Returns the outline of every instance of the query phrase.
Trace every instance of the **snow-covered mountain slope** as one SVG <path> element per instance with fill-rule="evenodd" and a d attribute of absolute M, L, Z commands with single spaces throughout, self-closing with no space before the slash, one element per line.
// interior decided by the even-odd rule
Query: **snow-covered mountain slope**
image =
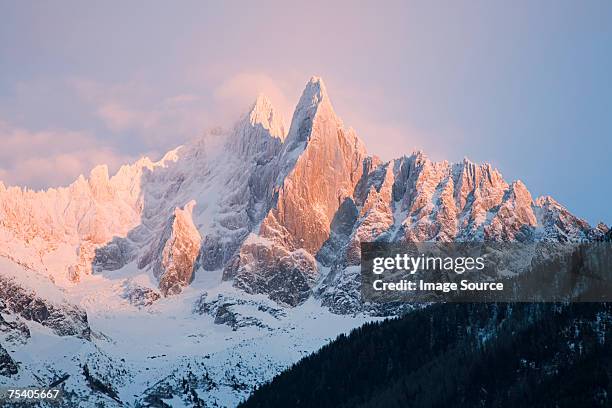
<path fill-rule="evenodd" d="M 221 271 L 199 274 L 180 295 L 163 298 L 149 296 L 156 291 L 156 282 L 150 274 L 138 271 L 133 264 L 109 276 L 104 273 L 86 277 L 76 286 L 61 290 L 47 280 L 9 261 L 1 260 L 2 279 L 11 281 L 11 294 L 3 293 L 0 326 L 0 343 L 7 354 L 0 353 L 0 385 L 46 386 L 69 375 L 62 385 L 64 392 L 64 406 L 119 406 L 118 400 L 129 407 L 164 401 L 172 406 L 195 406 L 195 395 L 211 406 L 233 406 L 250 394 L 254 387 L 269 379 L 296 361 L 313 352 L 337 336 L 372 319 L 366 316 L 348 316 L 332 314 L 313 299 L 295 308 L 284 308 L 262 295 L 252 296 L 232 287 L 229 282 L 221 283 Z M 91 385 L 91 377 L 105 385 L 106 392 Z"/>
<path fill-rule="evenodd" d="M 0 384 L 45 385 L 65 376 L 66 401 L 76 406 L 90 402 L 161 405 L 161 401 L 197 406 L 198 399 L 221 406 L 233 406 L 255 386 L 338 335 L 371 320 L 377 311 L 363 307 L 358 294 L 360 241 L 440 241 L 492 239 L 506 241 L 580 241 L 600 238 L 608 230 L 603 224 L 594 229 L 549 197 L 534 199 L 521 181 L 509 183 L 488 164 L 433 162 L 419 152 L 387 162 L 368 155 L 362 142 L 336 115 L 322 79 L 314 77 L 306 85 L 288 130 L 268 99 L 262 95 L 230 131 L 211 131 L 204 137 L 169 152 L 157 163 L 145 158 L 123 167 L 111 178 L 105 165 L 94 168 L 88 178 L 81 176 L 69 187 L 37 192 L 0 185 L 0 278 L 3 284 L 1 316 Z"/>

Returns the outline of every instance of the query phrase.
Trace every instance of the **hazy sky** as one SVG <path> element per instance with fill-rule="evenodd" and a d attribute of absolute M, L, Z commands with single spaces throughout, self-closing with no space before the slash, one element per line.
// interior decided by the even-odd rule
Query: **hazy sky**
<path fill-rule="evenodd" d="M 100 161 L 115 166 L 144 154 L 156 156 L 215 125 L 228 125 L 253 102 L 258 92 L 265 92 L 290 122 L 290 113 L 310 75 L 323 76 L 337 113 L 364 139 L 370 151 L 388 160 L 419 147 L 434 159 L 489 161 L 509 180 L 523 179 L 534 195 L 549 194 L 591 223 L 612 220 L 612 2 L 600 1 L 332 2 L 197 1 L 45 2 L 0 0 L 0 181 L 38 188 L 67 183 Z"/>

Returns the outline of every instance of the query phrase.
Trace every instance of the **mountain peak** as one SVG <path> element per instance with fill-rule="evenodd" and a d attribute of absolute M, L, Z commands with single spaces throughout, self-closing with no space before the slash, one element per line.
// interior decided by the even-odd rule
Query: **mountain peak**
<path fill-rule="evenodd" d="M 322 78 L 317 76 L 312 76 L 309 80 L 304 91 L 304 95 L 311 95 L 316 98 L 320 101 L 327 98 L 327 91 L 326 86 Z"/>
<path fill-rule="evenodd" d="M 261 93 L 257 97 L 248 114 L 248 120 L 251 126 L 261 125 L 265 129 L 269 131 L 271 136 L 278 138 L 282 140 L 285 136 L 285 127 L 283 119 L 275 110 L 271 102 L 267 96 Z"/>
<path fill-rule="evenodd" d="M 102 164 L 94 167 L 90 172 L 90 182 L 95 184 L 96 183 L 102 182 L 104 183 L 108 182 L 109 178 L 109 170 L 107 165 L 106 164 Z"/>
<path fill-rule="evenodd" d="M 227 142 L 226 146 L 237 154 L 243 159 L 247 158 L 252 159 L 256 157 L 260 160 L 264 157 L 269 158 L 277 153 L 285 139 L 286 134 L 284 121 L 280 115 L 274 108 L 270 100 L 263 94 L 259 94 L 247 113 L 235 124 L 234 129 Z"/>
<path fill-rule="evenodd" d="M 316 76 L 312 76 L 306 85 L 296 109 L 296 112 L 300 108 L 315 108 L 325 102 L 330 103 L 325 84 L 322 78 Z"/>
<path fill-rule="evenodd" d="M 307 83 L 294 112 L 289 132 L 287 138 L 291 141 L 289 150 L 292 150 L 298 144 L 307 140 L 314 120 L 316 116 L 324 116 L 333 122 L 336 122 L 339 126 L 343 126 L 341 122 L 337 117 L 330 102 L 324 81 L 319 77 L 313 75 Z"/>
<path fill-rule="evenodd" d="M 541 207 L 546 206 L 552 206 L 559 207 L 560 205 L 556 200 L 549 195 L 542 195 L 536 199 L 536 205 Z"/>

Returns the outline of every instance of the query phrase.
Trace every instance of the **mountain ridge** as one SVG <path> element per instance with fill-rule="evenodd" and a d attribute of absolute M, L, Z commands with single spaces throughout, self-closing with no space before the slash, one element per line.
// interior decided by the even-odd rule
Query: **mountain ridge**
<path fill-rule="evenodd" d="M 522 182 L 509 183 L 489 164 L 434 162 L 420 151 L 385 162 L 370 154 L 354 130 L 345 127 L 335 112 L 322 78 L 310 78 L 287 128 L 270 101 L 262 95 L 230 130 L 214 129 L 201 138 L 170 151 L 158 162 L 145 158 L 121 167 L 112 177 L 104 164 L 65 187 L 37 191 L 0 185 L 0 280 L 11 283 L 0 302 L 0 385 L 45 386 L 67 376 L 64 405 L 76 407 L 98 403 L 108 406 L 163 406 L 167 404 L 235 406 L 259 385 L 338 336 L 366 323 L 405 312 L 405 308 L 383 308 L 360 300 L 360 243 L 368 241 L 393 242 L 475 240 L 575 242 L 602 238 L 609 230 L 603 225 L 592 227 L 549 197 L 534 199 Z M 91 383 L 101 384 L 121 400 L 111 399 Z M 50 344 L 58 353 L 49 353 Z"/>
<path fill-rule="evenodd" d="M 77 281 L 85 274 L 125 265 L 136 257 L 140 269 L 152 266 L 161 232 L 168 228 L 174 213 L 195 199 L 195 216 L 202 247 L 192 268 L 208 270 L 223 268 L 226 281 L 236 278 L 243 289 L 257 294 L 280 289 L 258 287 L 251 276 L 253 252 L 273 251 L 277 257 L 257 266 L 265 272 L 260 281 L 280 280 L 282 276 L 269 276 L 281 258 L 286 274 L 291 274 L 302 289 L 312 288 L 320 275 L 315 258 L 331 260 L 324 252 L 341 244 L 330 242 L 332 221 L 340 209 L 346 212 L 351 205 L 359 209 L 344 249 L 351 262 L 345 262 L 345 268 L 358 259 L 358 242 L 377 239 L 416 241 L 437 240 L 576 240 L 592 239 L 604 232 L 577 218 L 550 197 L 533 198 L 521 180 L 507 184 L 499 171 L 487 163 L 478 165 L 466 159 L 459 163 L 433 162 L 421 151 L 385 163 L 368 154 L 364 144 L 352 129 L 346 129 L 335 113 L 322 78 L 311 77 L 297 105 L 288 131 L 266 95 L 259 95 L 251 108 L 226 136 L 221 149 L 209 149 L 210 136 L 170 151 L 157 163 L 145 157 L 130 165 L 124 165 L 111 178 L 105 165 L 96 166 L 87 178 L 81 175 L 69 186 L 40 191 L 0 186 L 0 227 L 6 235 L 22 241 L 24 248 L 41 236 L 44 242 L 36 248 L 40 261 L 33 269 L 45 269 L 51 262 L 44 260 L 58 246 L 76 247 L 71 263 L 64 266 L 65 276 L 53 276 L 58 282 Z M 230 187 L 216 190 L 209 185 L 221 181 Z M 285 304 L 295 304 L 306 300 L 303 293 Z M 253 234 L 247 245 L 241 245 Z"/>

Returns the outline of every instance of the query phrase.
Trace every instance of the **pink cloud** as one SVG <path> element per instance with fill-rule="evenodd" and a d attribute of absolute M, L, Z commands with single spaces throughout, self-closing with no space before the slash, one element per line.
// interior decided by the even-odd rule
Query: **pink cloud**
<path fill-rule="evenodd" d="M 96 139 L 87 133 L 70 131 L 55 130 L 33 131 L 12 126 L 5 122 L 0 122 L 0 137 L 3 147 L 0 151 L 0 179 L 7 185 L 26 186 L 32 188 L 43 188 L 49 186 L 57 186 L 69 184 L 80 174 L 88 174 L 91 168 L 99 164 L 108 164 L 112 171 L 122 164 L 130 161 L 134 158 L 119 153 L 108 147 L 103 145 Z"/>
<path fill-rule="evenodd" d="M 189 93 L 179 93 L 167 95 L 146 83 L 139 81 L 130 81 L 123 83 L 108 85 L 93 81 L 80 79 L 74 79 L 72 84 L 78 95 L 91 106 L 95 114 L 112 133 L 122 136 L 129 132 L 131 138 L 137 138 L 141 145 L 149 149 L 164 150 L 179 144 L 199 134 L 206 128 L 209 121 L 208 109 L 204 105 L 201 96 Z"/>
<path fill-rule="evenodd" d="M 165 99 L 163 104 L 170 106 L 175 106 L 196 102 L 202 99 L 198 96 L 193 94 L 180 94 Z"/>
<path fill-rule="evenodd" d="M 191 91 L 187 93 L 160 89 L 139 80 L 116 84 L 104 84 L 94 81 L 74 78 L 71 82 L 79 97 L 90 105 L 94 113 L 111 133 L 122 138 L 127 134 L 146 149 L 153 149 L 161 152 L 200 135 L 208 129 L 219 126 L 230 128 L 250 106 L 261 92 L 266 94 L 287 123 L 290 121 L 294 106 L 308 77 L 287 74 L 280 78 L 273 77 L 261 72 L 240 71 L 231 75 L 215 76 L 205 72 L 198 76 L 189 77 L 183 87 Z"/>
<path fill-rule="evenodd" d="M 408 155 L 417 150 L 422 150 L 434 160 L 442 160 L 448 157 L 446 147 L 441 144 L 426 130 L 413 124 L 408 112 L 400 117 L 389 117 L 384 108 L 388 105 L 388 95 L 379 87 L 347 82 L 340 78 L 330 78 L 328 81 L 325 77 L 328 91 L 336 112 L 346 127 L 352 127 L 364 142 L 369 153 L 378 156 L 385 161 L 394 159 L 404 155 Z"/>
<path fill-rule="evenodd" d="M 236 118 L 239 114 L 244 112 L 255 100 L 258 94 L 264 93 L 270 100 L 274 106 L 281 114 L 288 125 L 293 111 L 303 87 L 308 79 L 307 77 L 296 79 L 294 75 L 279 77 L 273 77 L 261 72 L 240 72 L 232 76 L 221 81 L 214 91 L 214 96 L 221 109 Z"/>
<path fill-rule="evenodd" d="M 105 103 L 97 109 L 97 113 L 100 118 L 102 118 L 110 129 L 116 132 L 124 131 L 136 126 L 143 125 L 144 120 L 142 113 L 131 110 L 117 103 Z"/>

